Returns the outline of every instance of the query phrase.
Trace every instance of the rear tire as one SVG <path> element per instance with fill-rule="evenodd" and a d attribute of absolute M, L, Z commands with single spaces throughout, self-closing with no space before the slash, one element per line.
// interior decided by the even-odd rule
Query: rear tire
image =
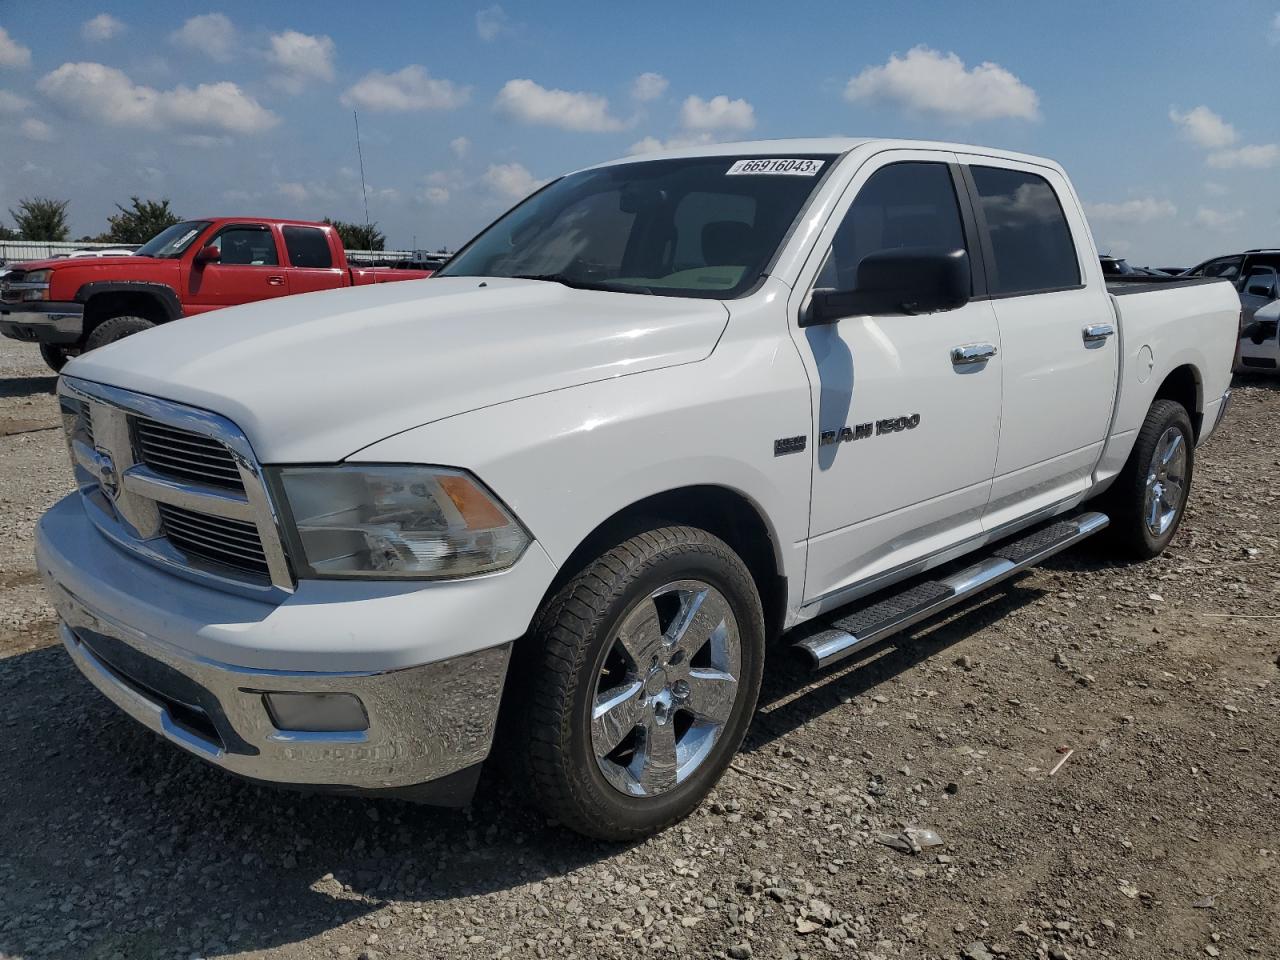
<path fill-rule="evenodd" d="M 39 349 L 42 359 L 53 372 L 59 373 L 65 365 L 69 359 L 66 348 L 61 346 L 41 343 Z"/>
<path fill-rule="evenodd" d="M 1111 521 L 1109 532 L 1112 544 L 1130 558 L 1141 560 L 1153 558 L 1163 552 L 1176 533 L 1184 514 L 1192 483 L 1195 447 L 1194 431 L 1187 410 L 1179 403 L 1169 400 L 1156 400 L 1151 406 L 1128 461 L 1105 498 Z"/>
<path fill-rule="evenodd" d="M 518 734 L 528 782 L 545 813 L 577 832 L 604 840 L 633 841 L 665 828 L 690 813 L 719 779 L 740 745 L 752 717 L 761 681 L 765 633 L 760 598 L 746 565 L 723 541 L 696 527 L 663 527 L 639 534 L 605 552 L 553 595 L 537 616 L 530 639 L 534 649 Z"/>
<path fill-rule="evenodd" d="M 156 324 L 142 317 L 124 315 L 110 318 L 97 325 L 86 339 L 85 350 L 92 350 L 120 340 L 131 335 L 153 328 Z"/>

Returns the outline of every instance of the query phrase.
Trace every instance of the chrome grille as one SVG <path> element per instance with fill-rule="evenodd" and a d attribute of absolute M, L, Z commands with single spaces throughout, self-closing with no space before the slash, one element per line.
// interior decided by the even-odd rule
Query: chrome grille
<path fill-rule="evenodd" d="M 122 549 L 176 574 L 243 595 L 279 601 L 293 591 L 294 581 L 285 556 L 276 516 L 257 460 L 244 434 L 232 422 L 208 411 L 66 376 L 59 379 L 60 402 L 78 486 L 87 515 L 101 533 Z"/>
<path fill-rule="evenodd" d="M 243 490 L 243 482 L 235 460 L 225 445 L 211 437 L 142 417 L 133 417 L 138 460 L 162 475 L 184 480 Z"/>
<path fill-rule="evenodd" d="M 253 523 L 199 513 L 161 502 L 158 506 L 163 530 L 169 541 L 182 553 L 198 559 L 242 570 L 264 579 L 269 578 L 269 570 L 261 539 Z"/>
<path fill-rule="evenodd" d="M 25 282 L 25 273 L 21 271 L 10 271 L 0 282 L 0 301 L 7 303 L 19 302 L 22 296 L 21 289 L 14 285 Z"/>

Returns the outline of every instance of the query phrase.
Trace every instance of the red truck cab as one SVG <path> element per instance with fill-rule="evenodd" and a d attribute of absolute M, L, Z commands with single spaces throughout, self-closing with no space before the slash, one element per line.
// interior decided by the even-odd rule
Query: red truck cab
<path fill-rule="evenodd" d="M 43 357 L 57 371 L 68 357 L 178 318 L 269 298 L 371 283 L 425 278 L 432 271 L 383 268 L 351 268 L 336 230 L 328 224 L 276 219 L 232 217 L 184 221 L 166 229 L 132 255 L 89 259 L 55 259 L 23 263 L 0 279 L 0 333 L 15 339 L 39 343 Z"/>

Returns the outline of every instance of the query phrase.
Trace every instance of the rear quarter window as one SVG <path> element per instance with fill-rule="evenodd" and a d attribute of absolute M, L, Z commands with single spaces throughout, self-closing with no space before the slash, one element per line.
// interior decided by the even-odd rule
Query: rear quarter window
<path fill-rule="evenodd" d="M 1045 178 L 1025 171 L 972 165 L 970 170 L 978 195 L 980 211 L 985 220 L 994 259 L 993 270 L 989 268 L 989 287 L 993 295 L 1008 296 L 1075 287 L 1081 282 L 1078 258 L 1071 232 L 1056 192 Z"/>

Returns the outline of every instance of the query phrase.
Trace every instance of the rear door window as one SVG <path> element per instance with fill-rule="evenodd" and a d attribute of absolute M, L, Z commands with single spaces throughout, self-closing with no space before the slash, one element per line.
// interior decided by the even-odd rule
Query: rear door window
<path fill-rule="evenodd" d="M 284 226 L 283 233 L 290 265 L 297 268 L 319 268 L 326 269 L 332 267 L 332 255 L 327 236 L 323 230 L 310 227 Z"/>
<path fill-rule="evenodd" d="M 994 260 L 988 267 L 990 293 L 999 296 L 1018 295 L 1077 287 L 1081 282 L 1079 263 L 1070 228 L 1056 193 L 1046 178 L 1025 171 L 972 165 L 970 171 L 978 193 L 980 215 L 984 217 Z"/>

